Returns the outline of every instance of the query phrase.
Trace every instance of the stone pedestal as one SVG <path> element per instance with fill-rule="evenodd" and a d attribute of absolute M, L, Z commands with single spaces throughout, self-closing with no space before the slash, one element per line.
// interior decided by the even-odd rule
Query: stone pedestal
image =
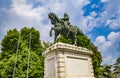
<path fill-rule="evenodd" d="M 47 49 L 47 50 L 43 52 L 43 56 L 45 57 L 44 64 L 44 78 L 94 78 L 93 69 L 91 59 L 92 52 L 88 50 L 85 48 L 75 46 L 63 43 L 57 42 L 59 43 L 57 43 L 52 46 L 48 48 Z"/>

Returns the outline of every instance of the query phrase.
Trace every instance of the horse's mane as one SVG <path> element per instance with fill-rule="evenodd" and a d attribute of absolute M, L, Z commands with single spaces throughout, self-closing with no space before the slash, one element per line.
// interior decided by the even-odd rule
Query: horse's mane
<path fill-rule="evenodd" d="M 54 15 L 58 22 L 59 22 L 60 19 L 59 18 L 55 13 L 51 13 Z"/>

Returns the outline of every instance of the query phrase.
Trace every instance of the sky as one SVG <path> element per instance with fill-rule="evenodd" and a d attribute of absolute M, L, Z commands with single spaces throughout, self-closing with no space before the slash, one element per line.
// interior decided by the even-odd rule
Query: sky
<path fill-rule="evenodd" d="M 86 35 L 90 38 L 91 42 L 95 44 L 98 48 L 98 49 L 101 53 L 103 58 L 103 60 L 102 64 L 112 64 L 115 62 L 116 58 L 120 57 L 120 0 L 76 0 L 0 0 L 0 43 L 4 37 L 9 29 L 17 28 L 19 30 L 25 26 L 30 28 L 33 27 L 40 31 L 42 41 L 46 41 L 53 42 L 53 38 L 49 37 L 49 32 L 51 27 L 53 27 L 53 26 L 48 18 L 48 14 L 51 12 L 53 12 L 57 14 L 60 18 L 63 18 L 64 13 L 66 13 L 69 15 L 71 24 L 74 25 L 78 26 L 84 33 Z"/>

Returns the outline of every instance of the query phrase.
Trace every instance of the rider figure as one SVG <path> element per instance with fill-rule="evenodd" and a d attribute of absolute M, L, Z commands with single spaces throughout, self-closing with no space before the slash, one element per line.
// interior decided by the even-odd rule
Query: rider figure
<path fill-rule="evenodd" d="M 63 22 L 64 27 L 68 29 L 70 25 L 69 18 L 68 14 L 66 13 L 64 13 L 64 16 L 61 20 L 62 24 Z"/>

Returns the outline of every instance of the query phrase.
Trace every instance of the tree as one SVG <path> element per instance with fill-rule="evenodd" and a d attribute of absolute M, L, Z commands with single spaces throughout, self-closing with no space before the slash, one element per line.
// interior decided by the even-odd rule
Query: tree
<path fill-rule="evenodd" d="M 43 49 L 45 50 L 53 44 L 53 43 L 43 41 Z"/>
<path fill-rule="evenodd" d="M 117 60 L 116 58 L 116 63 L 113 65 L 114 69 L 113 71 L 116 77 L 119 78 L 120 76 L 120 56 Z"/>
<path fill-rule="evenodd" d="M 2 41 L 1 45 L 2 47 L 2 52 L 0 54 L 0 78 L 10 78 L 14 75 L 13 74 L 15 63 L 16 60 L 16 64 L 15 78 L 25 78 L 27 74 L 28 57 L 28 52 L 30 49 L 30 55 L 29 72 L 29 78 L 43 78 L 44 72 L 44 58 L 42 56 L 43 47 L 42 47 L 40 39 L 40 35 L 38 31 L 33 28 L 29 28 L 23 27 L 25 28 L 22 28 L 20 32 L 15 29 L 11 30 L 8 31 L 7 34 Z M 17 48 L 18 48 L 18 54 L 17 59 L 15 58 L 16 56 L 16 52 Z M 19 47 L 16 46 L 18 46 L 18 40 L 19 42 Z M 29 46 L 29 42 L 31 46 L 30 48 Z M 31 39 L 30 37 L 31 35 Z"/>
<path fill-rule="evenodd" d="M 102 77 L 107 78 L 116 78 L 112 71 L 112 66 L 114 65 L 104 65 L 102 66 L 103 70 L 102 73 L 103 71 L 102 76 Z"/>
<path fill-rule="evenodd" d="M 90 39 L 86 36 L 84 35 L 77 34 L 77 46 L 84 47 L 90 50 L 92 50 L 93 54 L 92 56 L 92 60 L 94 72 L 95 77 L 98 78 L 99 78 L 100 72 L 99 73 L 101 63 L 102 61 L 102 57 L 100 52 L 99 52 L 97 47 L 91 42 L 90 43 Z M 62 42 L 70 44 L 72 44 L 72 40 L 69 38 L 65 36 L 61 35 L 60 36 L 56 41 L 57 42 Z"/>
<path fill-rule="evenodd" d="M 7 54 L 13 54 L 16 50 L 19 36 L 19 32 L 15 29 L 12 30 L 9 30 L 7 33 L 7 34 L 4 38 L 1 43 L 1 47 L 2 53 L 1 52 L 2 56 L 0 57 L 5 58 L 9 58 L 7 57 L 12 56 Z"/>
<path fill-rule="evenodd" d="M 28 44 L 26 45 L 29 45 L 30 33 L 31 31 L 31 47 L 32 45 L 31 50 L 32 50 L 38 54 L 38 55 L 42 55 L 43 48 L 41 44 L 40 38 L 40 34 L 39 31 L 35 30 L 36 29 L 32 27 L 31 29 L 24 27 L 25 28 L 21 29 L 21 37 L 24 42 Z"/>

